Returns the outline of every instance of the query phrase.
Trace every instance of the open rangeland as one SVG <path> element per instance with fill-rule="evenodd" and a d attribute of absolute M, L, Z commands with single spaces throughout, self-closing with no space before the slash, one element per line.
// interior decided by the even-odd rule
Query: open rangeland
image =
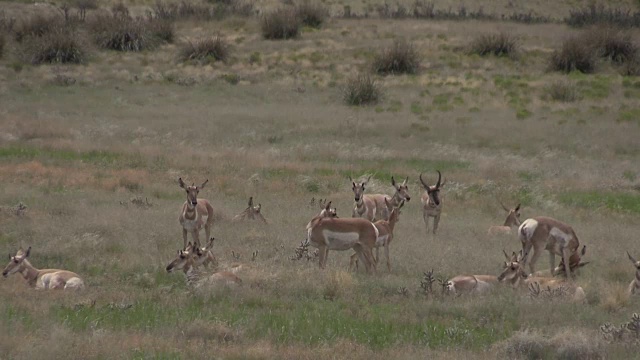
<path fill-rule="evenodd" d="M 294 7 L 286 1 L 260 1 L 247 10 L 237 1 L 210 1 L 195 9 L 159 8 L 154 1 L 104 1 L 80 14 L 76 8 L 92 2 L 74 1 L 65 23 L 63 6 L 23 1 L 0 1 L 0 251 L 12 262 L 17 249 L 33 247 L 28 260 L 40 269 L 64 269 L 81 277 L 85 288 L 78 291 L 33 289 L 18 273 L 0 280 L 0 359 L 208 359 L 212 358 L 289 359 L 539 358 L 543 359 L 636 358 L 639 325 L 631 318 L 640 308 L 640 296 L 629 296 L 629 285 L 638 275 L 627 259 L 640 256 L 640 86 L 637 23 L 622 30 L 598 30 L 566 24 L 572 9 L 584 9 L 588 1 L 468 1 L 469 8 L 461 9 L 458 1 L 435 1 L 436 14 L 428 18 L 429 3 L 368 1 L 317 2 L 329 10 L 319 29 L 311 22 L 285 40 L 274 39 L 266 19 L 274 9 Z M 521 220 L 545 215 L 571 225 L 588 250 L 573 281 L 587 294 L 584 303 L 564 301 L 543 287 L 521 291 L 497 283 L 480 294 L 443 295 L 441 283 L 458 275 L 500 275 L 505 254 L 523 249 L 514 227 L 508 236 L 490 236 L 486 230 L 506 220 L 499 200 L 509 206 L 520 204 Z M 365 194 L 395 195 L 392 176 L 414 200 L 405 202 L 390 251 L 391 272 L 381 260 L 374 274 L 348 270 L 351 251 L 331 251 L 324 270 L 310 247 L 306 258 L 294 254 L 307 235 L 306 224 L 322 210 L 316 199 L 330 200 L 340 219 L 350 218 L 354 207 L 353 183 L 369 179 Z M 186 199 L 177 179 L 189 184 L 207 182 L 197 196 L 211 203 L 212 254 L 219 265 L 199 270 L 238 277 L 232 286 L 216 280 L 197 287 L 187 284 L 183 271 L 166 272 L 165 267 L 184 247 L 183 228 L 178 219 Z M 426 234 L 420 197 L 426 191 L 418 176 L 434 186 L 439 171 L 446 183 L 438 193 L 443 205 L 436 236 Z M 231 221 L 252 197 L 268 221 Z M 619 52 L 607 53 L 594 48 L 616 36 Z M 638 12 L 638 1 L 609 1 L 608 5 Z M 57 26 L 32 20 L 39 15 L 56 17 Z M 406 56 L 401 68 L 384 56 Z M 505 37 L 505 47 L 493 48 L 497 33 Z M 115 30 L 128 30 L 128 37 L 108 37 Z M 566 58 L 587 51 L 584 62 Z M 201 230 L 200 247 L 206 246 L 210 238 Z M 510 18 L 511 14 L 534 14 L 536 18 Z M 537 268 L 547 269 L 546 250 Z"/>

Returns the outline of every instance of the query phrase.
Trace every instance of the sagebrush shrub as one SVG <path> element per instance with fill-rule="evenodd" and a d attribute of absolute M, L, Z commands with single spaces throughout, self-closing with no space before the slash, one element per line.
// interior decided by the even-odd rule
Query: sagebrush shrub
<path fill-rule="evenodd" d="M 596 54 L 613 62 L 619 64 L 621 64 L 634 58 L 637 51 L 637 47 L 634 43 L 630 33 L 614 27 L 597 27 L 584 34 L 585 41 L 593 45 Z"/>
<path fill-rule="evenodd" d="M 322 4 L 314 2 L 306 1 L 296 6 L 296 11 L 303 25 L 314 28 L 320 28 L 325 21 L 329 14 L 328 10 Z"/>
<path fill-rule="evenodd" d="M 504 56 L 515 56 L 518 49 L 518 40 L 515 36 L 505 33 L 500 33 L 498 34 L 487 34 L 476 37 L 471 44 L 471 52 L 483 56 L 487 55 Z"/>
<path fill-rule="evenodd" d="M 578 99 L 578 94 L 576 90 L 575 85 L 567 82 L 558 81 L 553 83 L 546 88 L 546 94 L 551 100 L 563 102 L 572 102 Z"/>
<path fill-rule="evenodd" d="M 200 63 L 208 63 L 218 61 L 227 61 L 230 53 L 230 46 L 224 38 L 219 35 L 216 36 L 200 39 L 193 42 L 189 42 L 183 45 L 180 51 L 180 59 L 183 61 L 196 61 Z"/>
<path fill-rule="evenodd" d="M 87 61 L 88 52 L 86 44 L 81 38 L 79 33 L 64 27 L 58 27 L 41 36 L 32 36 L 25 38 L 22 44 L 22 55 L 25 61 L 32 64 L 55 63 L 64 63 L 79 64 Z"/>
<path fill-rule="evenodd" d="M 2 34 L 0 34 L 0 58 L 4 57 L 3 56 L 4 49 L 6 41 L 4 35 Z"/>
<path fill-rule="evenodd" d="M 372 66 L 374 72 L 382 75 L 393 74 L 403 74 L 401 73 L 413 74 L 418 71 L 420 64 L 420 57 L 414 45 L 404 40 L 395 40 L 392 45 L 384 49 L 374 57 Z"/>
<path fill-rule="evenodd" d="M 550 64 L 550 69 L 556 71 L 568 73 L 575 70 L 585 73 L 591 73 L 595 72 L 596 66 L 596 57 L 592 45 L 588 43 L 583 39 L 574 37 L 567 40 L 563 43 L 561 49 L 556 51 L 551 55 Z"/>
<path fill-rule="evenodd" d="M 365 105 L 374 104 L 381 100 L 383 94 L 381 89 L 374 77 L 367 74 L 359 74 L 349 79 L 344 90 L 343 99 L 347 105 Z"/>
<path fill-rule="evenodd" d="M 173 39 L 173 28 L 170 24 L 156 22 L 159 20 L 153 20 L 135 19 L 125 16 L 98 16 L 91 22 L 90 27 L 96 44 L 103 49 L 108 49 L 120 51 L 140 51 L 155 48 L 162 40 L 168 41 Z"/>
<path fill-rule="evenodd" d="M 14 37 L 17 42 L 21 42 L 28 37 L 39 37 L 51 32 L 56 28 L 63 26 L 63 19 L 59 17 L 53 16 L 54 17 L 48 16 L 36 15 L 23 19 L 16 27 L 14 31 Z"/>
<path fill-rule="evenodd" d="M 262 34 L 265 39 L 286 39 L 298 37 L 300 32 L 301 20 L 297 12 L 294 8 L 280 8 L 263 16 L 261 20 L 261 26 Z"/>

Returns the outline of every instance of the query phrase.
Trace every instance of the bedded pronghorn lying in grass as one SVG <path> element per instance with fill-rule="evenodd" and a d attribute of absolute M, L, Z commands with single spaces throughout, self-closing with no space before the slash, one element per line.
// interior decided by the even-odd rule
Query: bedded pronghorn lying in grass
<path fill-rule="evenodd" d="M 521 225 L 520 218 L 520 203 L 515 208 L 511 209 L 506 208 L 500 201 L 499 202 L 503 209 L 507 212 L 507 216 L 503 225 L 501 226 L 491 226 L 487 232 L 489 236 L 504 235 L 510 235 L 512 232 L 512 228 L 516 228 Z"/>
<path fill-rule="evenodd" d="M 176 258 L 167 265 L 166 270 L 169 273 L 178 270 L 182 270 L 185 275 L 188 284 L 197 286 L 208 283 L 209 284 L 220 282 L 227 284 L 241 284 L 242 280 L 233 272 L 229 271 L 218 271 L 208 276 L 204 276 L 196 270 L 197 262 L 197 258 L 193 251 L 178 250 Z M 192 250 L 191 243 L 187 248 Z"/>
<path fill-rule="evenodd" d="M 429 233 L 429 218 L 433 217 L 433 235 L 435 236 L 438 228 L 443 206 L 440 196 L 440 191 L 445 182 L 441 182 L 442 177 L 440 171 L 436 170 L 438 174 L 438 178 L 437 183 L 433 186 L 428 185 L 422 178 L 422 172 L 419 177 L 425 191 L 422 196 L 421 200 L 423 207 L 423 219 L 425 223 L 427 237 Z"/>
<path fill-rule="evenodd" d="M 194 266 L 203 266 L 207 268 L 212 265 L 214 269 L 218 267 L 218 262 L 212 251 L 213 246 L 215 239 L 214 237 L 211 237 L 208 244 L 204 247 L 200 248 L 192 244 L 184 250 L 191 251 L 194 257 Z"/>
<path fill-rule="evenodd" d="M 498 283 L 497 277 L 494 275 L 459 275 L 442 283 L 443 291 L 449 294 L 458 295 L 465 293 L 476 294 L 480 294 L 486 292 Z"/>
<path fill-rule="evenodd" d="M 210 229 L 213 223 L 213 208 L 208 200 L 204 199 L 198 199 L 199 191 L 207 184 L 208 179 L 203 182 L 199 187 L 194 184 L 187 186 L 180 177 L 178 180 L 179 186 L 185 190 L 187 195 L 187 199 L 184 204 L 179 217 L 179 221 L 183 229 L 183 248 L 187 248 L 187 235 L 190 231 L 193 240 L 196 246 L 200 247 L 199 234 L 200 230 L 204 227 L 206 235 L 206 239 L 210 239 Z"/>
<path fill-rule="evenodd" d="M 525 220 L 520 226 L 518 230 L 518 234 L 522 244 L 523 252 L 525 256 L 522 260 L 523 268 L 527 261 L 527 256 L 533 248 L 533 253 L 529 265 L 532 274 L 535 273 L 534 267 L 537 260 L 543 250 L 549 251 L 550 267 L 551 274 L 555 276 L 555 255 L 561 255 L 565 269 L 565 273 L 572 277 L 570 263 L 580 263 L 580 255 L 578 251 L 580 243 L 578 238 L 571 226 L 552 218 L 546 217 L 536 217 Z"/>
<path fill-rule="evenodd" d="M 329 202 L 319 215 L 313 218 L 306 226 L 307 232 L 307 237 L 303 243 L 303 246 L 311 245 L 319 249 L 319 266 L 322 270 L 325 268 L 329 250 L 336 250 L 341 251 L 354 249 L 360 259 L 365 265 L 367 272 L 375 271 L 375 261 L 372 254 L 372 249 L 375 245 L 378 234 L 377 228 L 368 220 L 361 218 L 338 218 L 334 208 L 331 212 L 331 202 Z"/>
<path fill-rule="evenodd" d="M 53 269 L 38 269 L 32 266 L 26 258 L 30 256 L 31 247 L 28 248 L 26 252 L 20 247 L 15 256 L 9 256 L 10 260 L 2 274 L 4 277 L 16 273 L 20 273 L 28 283 L 32 287 L 39 289 L 80 289 L 84 288 L 84 282 L 78 274 L 67 270 Z"/>
<path fill-rule="evenodd" d="M 248 206 L 243 212 L 233 217 L 232 221 L 255 220 L 259 220 L 266 224 L 267 222 L 261 213 L 261 204 L 253 206 L 253 197 L 249 197 Z"/>
<path fill-rule="evenodd" d="M 633 264 L 636 269 L 635 278 L 630 284 L 628 290 L 629 294 L 632 295 L 640 295 L 640 261 L 638 261 L 633 257 L 631 255 L 628 251 L 627 253 L 630 260 Z"/>
<path fill-rule="evenodd" d="M 403 206 L 405 202 L 401 202 L 400 206 L 394 208 L 389 201 L 385 199 L 385 204 L 390 210 L 389 220 L 379 220 L 374 223 L 374 225 L 378 230 L 378 235 L 375 247 L 376 251 L 375 258 L 376 263 L 379 263 L 380 258 L 379 255 L 379 251 L 380 247 L 384 247 L 387 267 L 389 272 L 391 272 L 391 267 L 389 253 L 390 244 L 393 239 L 393 233 L 395 225 L 399 220 L 400 210 Z M 356 270 L 358 266 L 357 254 L 351 255 L 349 270 L 352 270 L 355 265 Z"/>
<path fill-rule="evenodd" d="M 585 301 L 586 297 L 583 289 L 572 282 L 565 280 L 567 279 L 549 277 L 527 276 L 522 260 L 526 259 L 526 253 L 523 257 L 522 253 L 510 257 L 505 253 L 507 260 L 503 272 L 497 277 L 500 283 L 509 285 L 515 288 L 531 289 L 532 287 L 538 289 L 542 288 L 550 290 L 561 289 L 571 295 L 572 301 L 579 302 Z"/>

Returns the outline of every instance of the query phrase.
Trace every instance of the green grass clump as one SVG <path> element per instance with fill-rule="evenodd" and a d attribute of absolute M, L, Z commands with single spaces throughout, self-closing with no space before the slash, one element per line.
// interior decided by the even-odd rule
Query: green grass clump
<path fill-rule="evenodd" d="M 360 74 L 349 79 L 343 93 L 343 99 L 346 104 L 351 105 L 369 105 L 378 103 L 382 99 L 383 92 L 375 78 L 367 74 Z"/>
<path fill-rule="evenodd" d="M 200 39 L 193 42 L 188 42 L 181 47 L 180 52 L 180 59 L 183 61 L 195 61 L 202 64 L 213 63 L 211 62 L 220 61 L 224 62 L 229 59 L 230 51 L 230 46 L 226 40 L 218 34 L 217 36 Z"/>
<path fill-rule="evenodd" d="M 302 21 L 296 9 L 288 8 L 279 8 L 263 16 L 261 20 L 261 29 L 263 37 L 270 40 L 295 38 L 299 36 Z"/>
<path fill-rule="evenodd" d="M 420 56 L 413 44 L 404 40 L 395 40 L 392 45 L 384 49 L 374 57 L 372 65 L 374 72 L 381 75 L 398 74 L 415 74 L 419 70 L 420 64 Z"/>
<path fill-rule="evenodd" d="M 615 192 L 591 191 L 574 191 L 562 193 L 558 196 L 558 200 L 562 203 L 566 205 L 592 209 L 604 208 L 624 212 L 628 212 L 640 214 L 640 195 L 631 193 Z"/>
<path fill-rule="evenodd" d="M 515 56 L 518 50 L 519 45 L 518 40 L 515 36 L 507 33 L 500 33 L 498 34 L 487 34 L 476 37 L 471 44 L 471 53 L 477 54 L 481 56 L 491 55 L 500 56 Z"/>

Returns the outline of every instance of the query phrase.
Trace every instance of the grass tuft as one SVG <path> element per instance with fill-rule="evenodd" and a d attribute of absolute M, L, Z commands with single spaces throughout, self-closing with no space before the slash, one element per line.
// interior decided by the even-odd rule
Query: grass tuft
<path fill-rule="evenodd" d="M 596 58 L 591 46 L 581 38 L 574 37 L 565 41 L 560 50 L 556 50 L 551 56 L 550 63 L 550 70 L 568 73 L 576 70 L 585 73 L 591 73 L 595 72 L 596 66 Z"/>
<path fill-rule="evenodd" d="M 88 52 L 87 47 L 84 42 L 80 37 L 79 33 L 67 28 L 62 27 L 53 29 L 49 32 L 41 36 L 31 36 L 23 40 L 22 49 L 22 53 L 24 61 L 35 65 L 47 63 L 72 64 L 77 64 L 86 63 L 88 56 Z"/>
<path fill-rule="evenodd" d="M 483 56 L 489 55 L 502 56 L 515 56 L 519 46 L 518 39 L 513 35 L 506 33 L 500 33 L 498 34 L 487 34 L 476 37 L 471 44 L 471 52 Z"/>
<path fill-rule="evenodd" d="M 16 41 L 20 43 L 25 39 L 29 37 L 41 37 L 51 32 L 60 27 L 64 26 L 63 21 L 61 18 L 54 16 L 50 16 L 36 15 L 23 19 L 15 29 L 13 34 Z"/>
<path fill-rule="evenodd" d="M 344 90 L 343 99 L 346 104 L 359 106 L 364 105 L 369 105 L 378 103 L 381 99 L 383 94 L 381 89 L 374 77 L 367 74 L 358 74 L 348 80 L 346 87 Z"/>
<path fill-rule="evenodd" d="M 546 94 L 549 98 L 554 101 L 565 102 L 571 102 L 576 101 L 579 97 L 576 88 L 575 84 L 563 81 L 556 81 L 545 88 Z"/>
<path fill-rule="evenodd" d="M 261 20 L 261 29 L 263 37 L 270 40 L 295 38 L 299 36 L 301 25 L 302 23 L 297 11 L 292 8 L 279 8 L 263 16 Z"/>
<path fill-rule="evenodd" d="M 229 58 L 230 50 L 230 46 L 222 36 L 218 35 L 214 37 L 210 37 L 197 40 L 193 42 L 189 42 L 182 46 L 180 50 L 180 59 L 183 61 L 195 61 L 201 64 L 205 64 L 217 61 L 226 62 Z"/>
<path fill-rule="evenodd" d="M 325 21 L 329 14 L 328 9 L 319 3 L 315 2 L 311 2 L 307 0 L 300 4 L 296 6 L 296 11 L 299 18 L 303 25 L 313 28 L 320 28 Z"/>
<path fill-rule="evenodd" d="M 420 66 L 420 57 L 418 52 L 413 44 L 404 40 L 395 40 L 391 46 L 384 49 L 374 58 L 372 66 L 374 72 L 382 75 L 395 74 L 416 74 Z"/>
<path fill-rule="evenodd" d="M 5 38 L 3 34 L 0 34 L 0 60 L 3 57 L 4 51 L 5 46 L 6 42 Z"/>
<path fill-rule="evenodd" d="M 166 22 L 160 22 L 157 20 L 145 20 L 140 18 L 134 19 L 123 15 L 121 16 L 98 16 L 92 21 L 90 25 L 96 43 L 100 48 L 121 51 L 141 51 L 151 49 L 155 47 L 162 41 L 169 41 L 173 40 L 173 29 L 172 25 Z"/>

